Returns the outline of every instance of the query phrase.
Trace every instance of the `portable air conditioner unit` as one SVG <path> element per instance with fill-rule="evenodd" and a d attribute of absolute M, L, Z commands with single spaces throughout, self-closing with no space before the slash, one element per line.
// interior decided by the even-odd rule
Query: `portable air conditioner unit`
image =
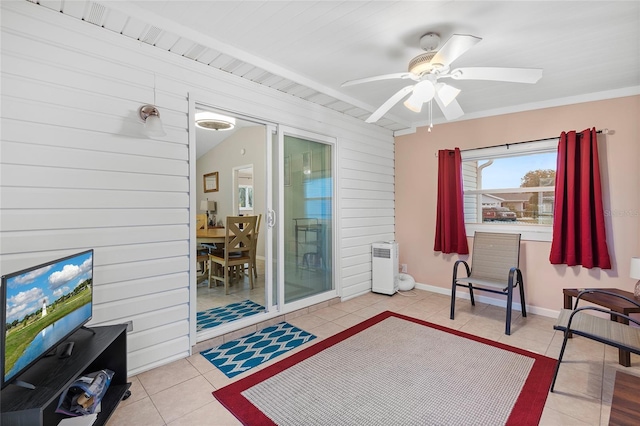
<path fill-rule="evenodd" d="M 388 242 L 372 243 L 372 291 L 378 293 L 393 295 L 398 289 L 399 262 L 398 253 L 398 244 L 394 241 Z"/>

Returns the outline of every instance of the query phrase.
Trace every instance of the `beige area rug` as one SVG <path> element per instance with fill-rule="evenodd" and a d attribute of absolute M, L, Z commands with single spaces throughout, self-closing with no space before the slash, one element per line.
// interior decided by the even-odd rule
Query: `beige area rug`
<path fill-rule="evenodd" d="M 385 312 L 377 316 L 316 344 L 284 360 L 215 392 L 215 396 L 244 424 L 317 425 L 467 425 L 537 424 L 545 403 L 555 364 L 553 359 L 394 313 Z"/>

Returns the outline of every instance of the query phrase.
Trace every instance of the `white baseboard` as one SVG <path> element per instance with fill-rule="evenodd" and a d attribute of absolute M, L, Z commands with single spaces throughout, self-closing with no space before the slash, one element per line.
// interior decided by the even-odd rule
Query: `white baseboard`
<path fill-rule="evenodd" d="M 368 293 L 372 293 L 371 288 L 370 288 L 367 290 L 361 291 L 350 295 L 348 296 L 343 296 L 341 299 L 342 302 L 361 296 Z"/>
<path fill-rule="evenodd" d="M 539 315 L 552 318 L 557 318 L 559 315 L 559 311 L 527 305 L 526 308 L 528 313 Z M 501 307 L 506 308 L 506 300 L 493 298 L 480 295 L 476 292 L 474 292 L 474 299 L 479 302 Z M 418 289 L 432 292 L 445 295 L 450 296 L 452 290 L 427 284 L 416 283 L 416 288 Z M 456 297 L 470 300 L 469 292 L 461 291 L 456 291 Z M 521 304 L 514 301 L 512 308 L 517 311 L 521 311 Z"/>

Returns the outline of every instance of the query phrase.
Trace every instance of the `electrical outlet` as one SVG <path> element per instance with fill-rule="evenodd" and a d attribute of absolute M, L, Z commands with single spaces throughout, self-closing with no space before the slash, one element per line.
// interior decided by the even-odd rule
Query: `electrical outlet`
<path fill-rule="evenodd" d="M 407 273 L 408 271 L 407 264 L 402 264 L 401 267 L 401 272 L 403 273 Z"/>
<path fill-rule="evenodd" d="M 127 326 L 126 331 L 129 332 L 133 331 L 133 321 L 131 320 L 125 323 Z"/>

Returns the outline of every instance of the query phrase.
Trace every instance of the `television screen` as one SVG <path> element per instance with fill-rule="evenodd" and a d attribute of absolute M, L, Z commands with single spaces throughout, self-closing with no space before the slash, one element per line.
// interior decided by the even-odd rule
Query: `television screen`
<path fill-rule="evenodd" d="M 2 326 L 3 359 L 2 366 L 2 389 L 4 387 L 79 328 L 88 322 L 92 316 L 92 303 L 93 249 L 79 253 L 2 276 L 2 291 L 5 316 Z"/>

